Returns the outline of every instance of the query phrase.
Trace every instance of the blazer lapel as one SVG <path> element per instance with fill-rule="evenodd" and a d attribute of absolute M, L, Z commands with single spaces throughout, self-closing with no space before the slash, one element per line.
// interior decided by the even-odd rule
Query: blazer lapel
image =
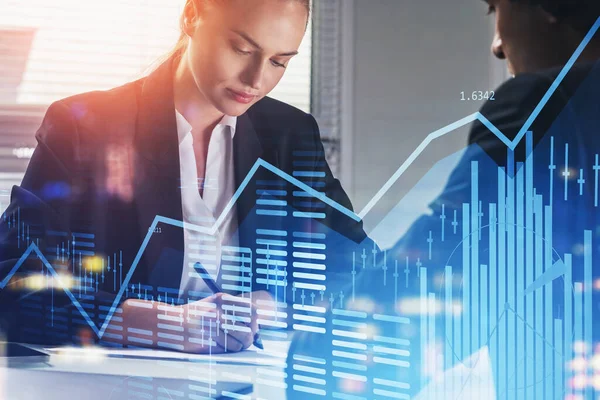
<path fill-rule="evenodd" d="M 261 159 L 279 168 L 277 152 L 268 139 L 268 132 L 260 132 L 260 136 L 256 130 L 248 112 L 238 117 L 236 134 L 234 138 L 234 156 L 236 187 L 239 188 L 245 181 L 257 161 Z M 257 189 L 265 187 L 258 182 L 276 179 L 271 172 L 261 166 L 256 171 L 248 180 L 247 185 L 237 201 L 237 214 L 239 230 L 239 242 L 241 247 L 255 248 L 256 229 L 267 223 L 272 229 L 280 229 L 283 223 L 280 217 L 263 217 L 251 213 L 256 206 L 257 199 L 261 196 L 257 195 Z M 262 221 L 263 218 L 268 218 L 268 221 Z"/>
<path fill-rule="evenodd" d="M 183 220 L 180 183 L 179 144 L 176 126 L 175 109 L 173 95 L 173 57 L 164 63 L 144 80 L 140 95 L 136 134 L 134 141 L 136 152 L 134 169 L 135 173 L 135 196 L 141 237 L 145 238 L 157 216 L 167 218 L 177 223 Z M 144 250 L 143 259 L 148 269 L 147 273 L 148 283 L 156 289 L 160 286 L 178 289 L 183 267 L 184 235 L 182 227 L 159 221 Z"/>

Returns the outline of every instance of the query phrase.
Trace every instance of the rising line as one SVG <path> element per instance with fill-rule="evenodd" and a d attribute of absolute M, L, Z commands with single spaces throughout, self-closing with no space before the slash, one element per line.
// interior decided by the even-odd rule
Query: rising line
<path fill-rule="evenodd" d="M 600 27 L 600 17 L 596 22 L 560 73 L 513 141 L 509 140 L 501 131 L 479 112 L 472 114 L 429 134 L 362 210 L 358 215 L 356 213 L 265 161 L 260 159 L 255 163 L 234 195 L 212 227 L 204 227 L 156 215 L 143 242 L 101 327 L 97 327 L 88 314 L 70 290 L 64 286 L 57 273 L 34 242 L 32 243 L 0 284 L 0 289 L 4 289 L 10 280 L 33 251 L 35 252 L 55 278 L 59 281 L 63 290 L 99 338 L 102 337 L 147 246 L 156 227 L 159 222 L 203 233 L 214 234 L 234 206 L 256 172 L 261 166 L 327 204 L 338 211 L 356 221 L 361 221 L 365 216 L 403 174 L 432 141 L 472 122 L 478 120 L 502 141 L 509 149 L 514 150 L 524 135 L 531 126 L 574 64 Z"/>

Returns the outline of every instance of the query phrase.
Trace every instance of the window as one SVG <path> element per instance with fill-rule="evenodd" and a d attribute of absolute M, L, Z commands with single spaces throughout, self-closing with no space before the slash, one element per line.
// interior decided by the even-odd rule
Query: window
<path fill-rule="evenodd" d="M 67 96 L 87 91 L 108 89 L 141 77 L 150 65 L 173 46 L 179 35 L 179 17 L 186 0 L 0 0 L 0 97 L 0 207 L 4 208 L 8 201 L 8 190 L 20 181 L 35 143 L 34 135 L 49 104 Z M 291 62 L 283 79 L 270 95 L 308 112 L 310 108 L 311 72 L 311 25 L 298 54 Z"/>

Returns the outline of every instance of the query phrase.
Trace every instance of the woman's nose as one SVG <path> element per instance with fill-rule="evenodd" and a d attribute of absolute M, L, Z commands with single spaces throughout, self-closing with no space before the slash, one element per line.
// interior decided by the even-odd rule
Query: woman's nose
<path fill-rule="evenodd" d="M 245 72 L 243 79 L 244 83 L 249 86 L 256 91 L 260 90 L 264 72 L 265 67 L 263 61 L 257 61 L 248 67 Z"/>

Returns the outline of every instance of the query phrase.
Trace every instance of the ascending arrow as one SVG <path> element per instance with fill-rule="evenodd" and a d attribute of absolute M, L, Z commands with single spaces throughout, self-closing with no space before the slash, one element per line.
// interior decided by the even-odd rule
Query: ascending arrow
<path fill-rule="evenodd" d="M 548 269 L 527 288 L 522 294 L 523 297 L 545 286 L 566 273 L 566 267 L 562 260 L 558 260 L 553 266 Z"/>

